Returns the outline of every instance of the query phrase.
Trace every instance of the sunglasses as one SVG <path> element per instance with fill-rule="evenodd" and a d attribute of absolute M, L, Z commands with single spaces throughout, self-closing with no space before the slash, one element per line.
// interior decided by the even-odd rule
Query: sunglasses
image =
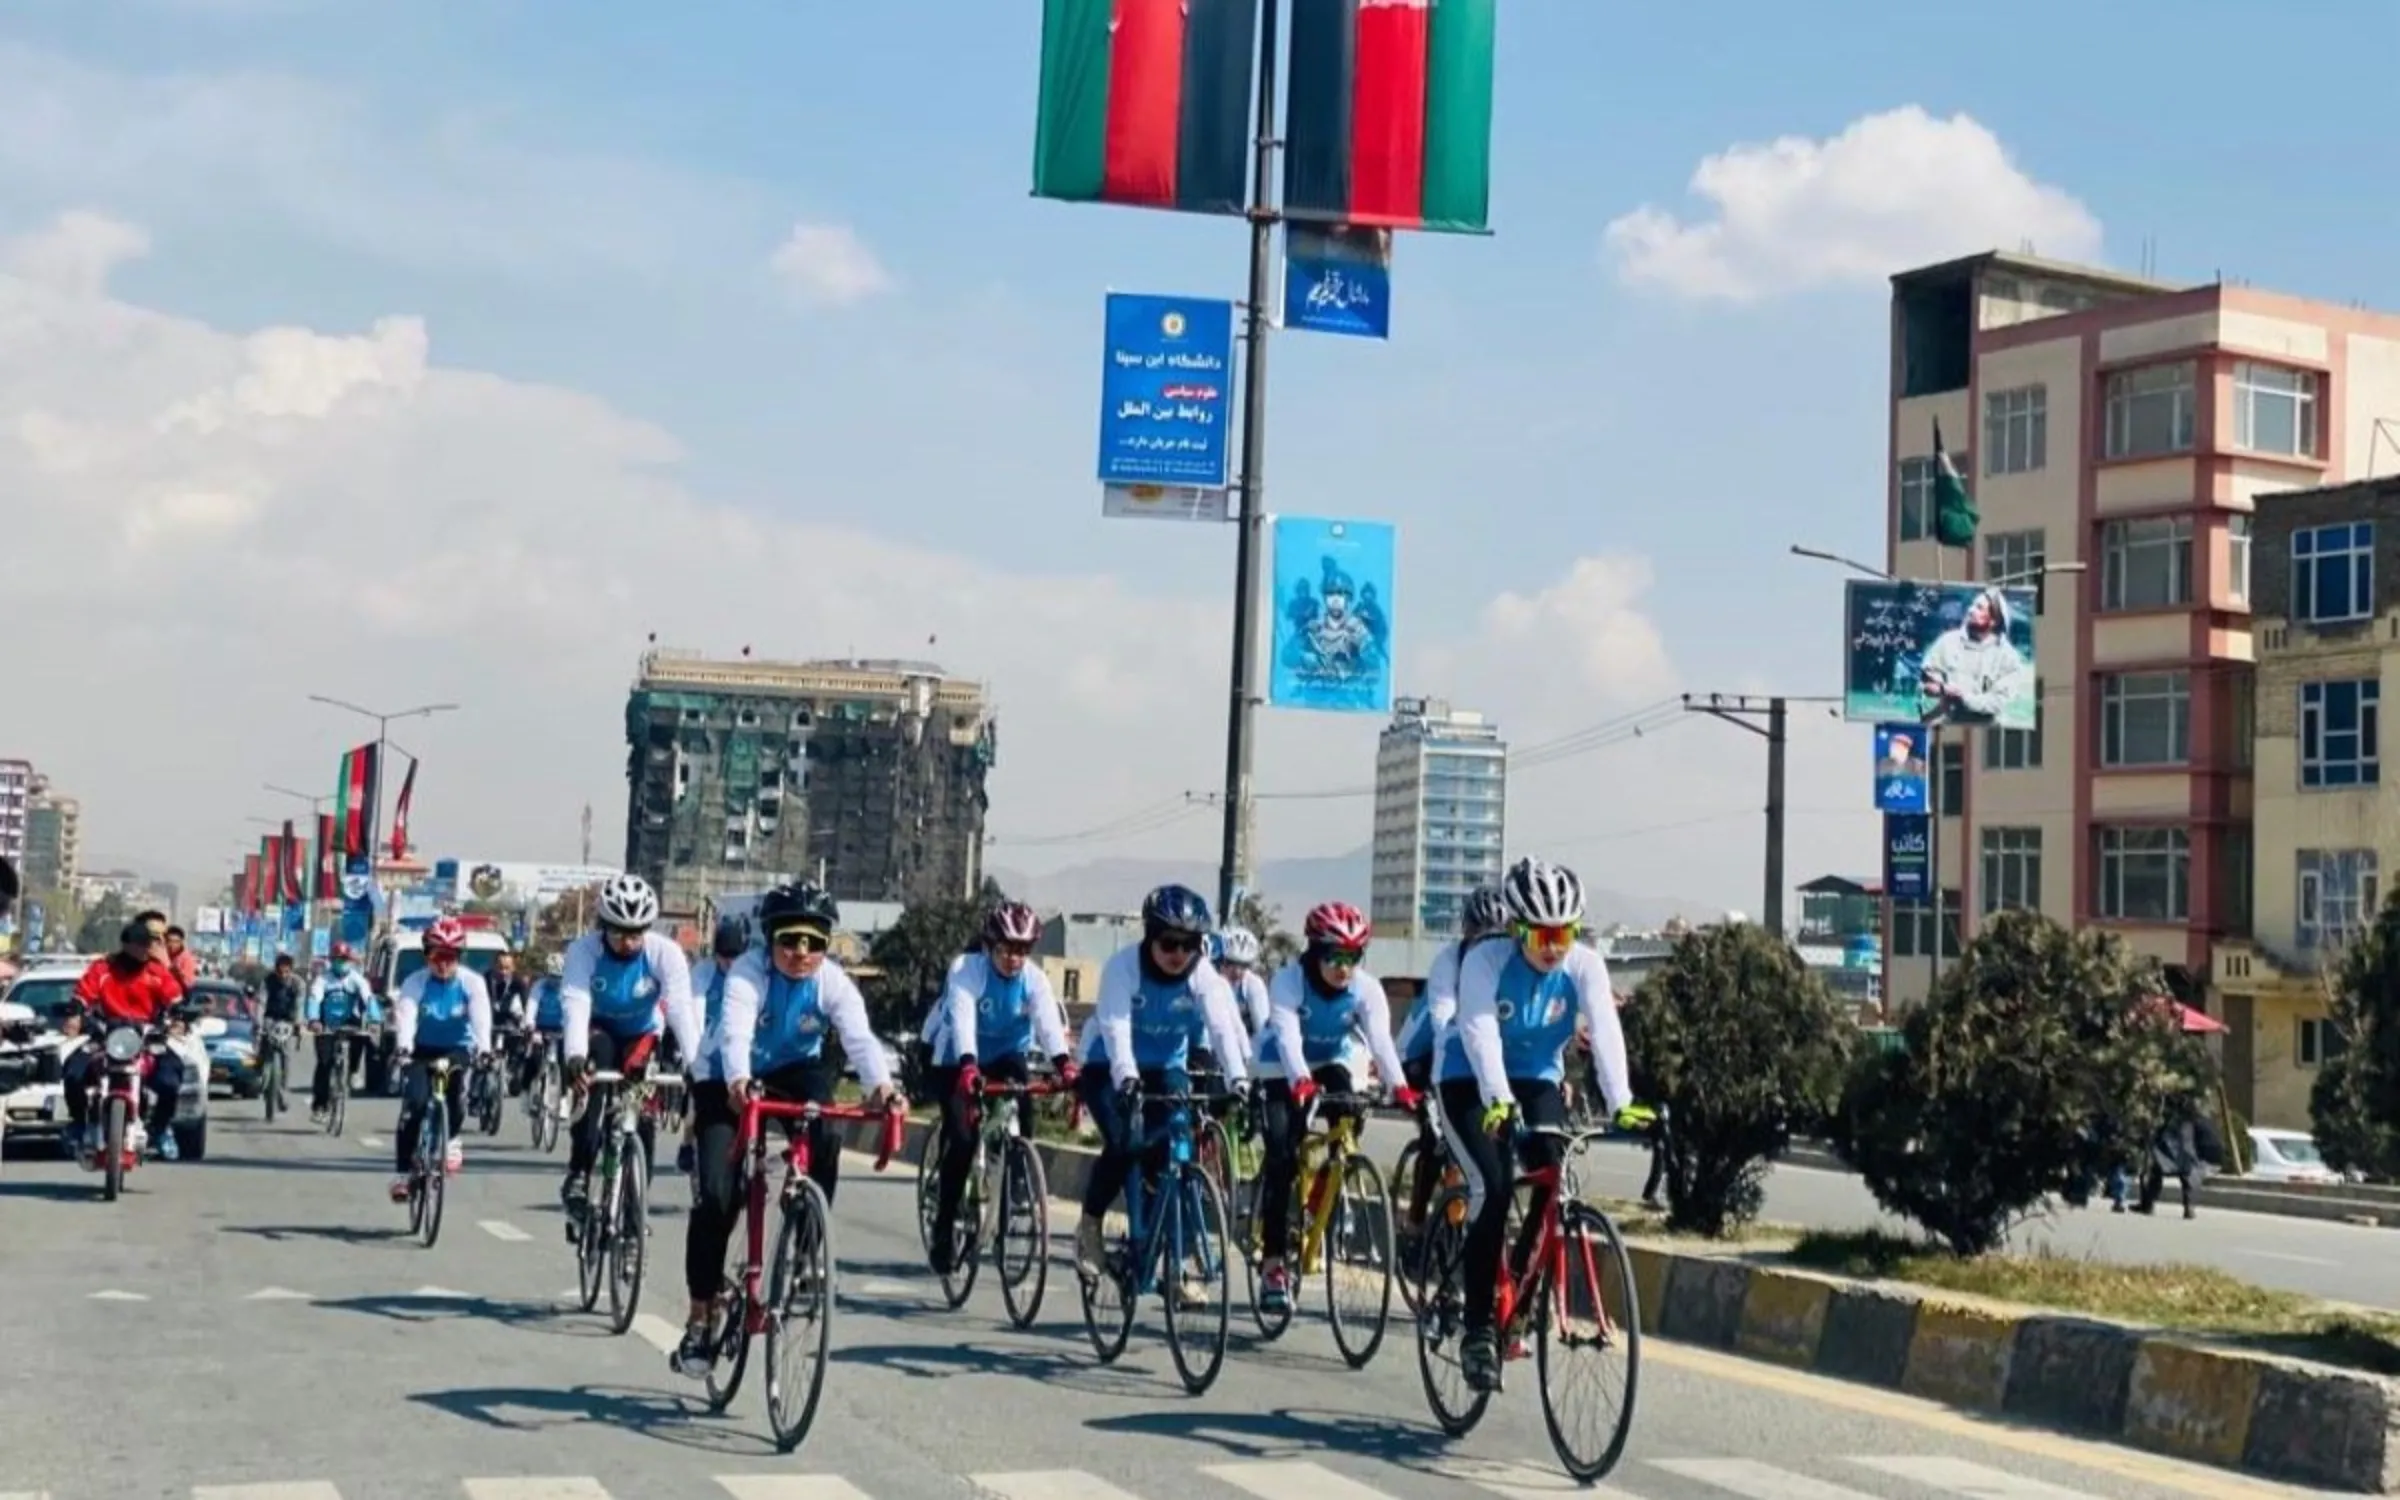
<path fill-rule="evenodd" d="M 1197 936 L 1174 934 L 1163 934 L 1153 939 L 1153 944 L 1162 953 L 1191 954 L 1199 952 L 1203 945 L 1202 939 Z"/>
<path fill-rule="evenodd" d="M 806 929 L 795 929 L 777 933 L 774 938 L 774 944 L 779 950 L 807 954 L 824 953 L 830 944 L 826 934 Z"/>
<path fill-rule="evenodd" d="M 1349 948 L 1325 947 L 1318 950 L 1318 957 L 1321 964 L 1329 966 L 1355 967 L 1362 963 L 1365 953 L 1361 948 Z"/>
<path fill-rule="evenodd" d="M 427 962 L 431 964 L 456 963 L 460 959 L 462 950 L 445 948 L 439 948 L 428 951 Z"/>
<path fill-rule="evenodd" d="M 637 942 L 646 936 L 647 929 L 631 928 L 607 927 L 602 929 L 605 938 L 613 942 Z"/>
<path fill-rule="evenodd" d="M 1017 958 L 1025 958 L 1031 955 L 1032 945 L 1023 943 L 999 943 L 994 946 L 994 951 L 999 955 Z"/>
<path fill-rule="evenodd" d="M 1582 928 L 1579 923 L 1559 925 L 1541 925 L 1519 924 L 1516 930 L 1519 940 L 1545 947 L 1558 948 L 1573 945 Z"/>

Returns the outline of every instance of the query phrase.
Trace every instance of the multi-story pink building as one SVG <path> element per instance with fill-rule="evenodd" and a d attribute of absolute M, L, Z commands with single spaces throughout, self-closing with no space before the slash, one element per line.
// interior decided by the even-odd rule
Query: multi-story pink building
<path fill-rule="evenodd" d="M 1938 883 L 1956 929 L 2005 906 L 2031 906 L 2078 925 L 2105 925 L 2162 962 L 2195 1002 L 2208 981 L 2211 938 L 2248 930 L 2251 863 L 2250 521 L 2254 496 L 2400 469 L 2400 318 L 2221 283 L 2185 287 L 1999 252 L 1902 273 L 1893 279 L 1887 567 L 1903 578 L 2045 578 L 2036 629 L 2043 718 L 2039 729 L 1952 731 L 1941 759 Z M 1934 909 L 1924 903 L 1893 911 L 1885 993 L 1901 1005 L 1923 996 L 1930 981 Z M 1945 550 L 1931 536 L 1935 423 L 1982 512 L 1973 548 Z"/>

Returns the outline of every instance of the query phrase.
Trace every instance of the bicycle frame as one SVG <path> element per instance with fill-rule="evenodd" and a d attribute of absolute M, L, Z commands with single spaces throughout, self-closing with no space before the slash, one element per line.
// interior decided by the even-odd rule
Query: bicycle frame
<path fill-rule="evenodd" d="M 1021 1110 L 1016 1105 L 1017 1100 L 1036 1100 L 1066 1092 L 1066 1085 L 1053 1077 L 1015 1083 L 980 1081 L 975 1099 L 978 1116 L 975 1153 L 966 1182 L 966 1191 L 981 1196 L 986 1177 L 1003 1160 L 1007 1143 L 1026 1134 Z M 983 1206 L 986 1211 L 998 1203 L 999 1193 L 995 1190 Z M 998 1102 L 1009 1107 L 994 1109 L 986 1106 Z M 980 1236 L 982 1220 L 980 1213 L 977 1220 Z"/>
<path fill-rule="evenodd" d="M 745 1259 L 741 1274 L 746 1336 L 763 1335 L 769 1320 L 762 1281 L 765 1272 L 769 1167 L 765 1123 L 771 1119 L 797 1123 L 781 1154 L 786 1169 L 785 1186 L 808 1175 L 812 1159 L 811 1126 L 816 1120 L 855 1121 L 881 1120 L 884 1124 L 874 1170 L 884 1172 L 905 1141 L 906 1115 L 901 1107 L 877 1110 L 855 1105 L 790 1103 L 753 1097 L 744 1106 L 735 1146 L 736 1160 L 745 1160 Z"/>
<path fill-rule="evenodd" d="M 1560 1294 L 1569 1286 L 1566 1242 L 1561 1211 L 1566 1198 L 1564 1160 L 1557 1164 L 1518 1172 L 1510 1190 L 1531 1189 L 1542 1210 L 1521 1229 L 1516 1242 L 1503 1254 L 1497 1274 L 1496 1323 L 1512 1341 L 1524 1334 L 1544 1295 Z M 1556 1139 L 1564 1149 L 1584 1133 L 1571 1130 L 1519 1126 L 1510 1139 L 1512 1152 L 1526 1138 Z M 1599 1286 L 1599 1273 L 1586 1244 L 1583 1251 L 1588 1284 Z M 1606 1333 L 1612 1333 L 1605 1307 L 1598 1309 Z"/>
<path fill-rule="evenodd" d="M 414 1158 L 415 1174 L 420 1178 L 441 1173 L 445 1165 L 438 1159 L 427 1162 L 424 1146 L 427 1131 L 438 1117 L 442 1141 L 446 1145 L 449 1132 L 448 1121 L 447 1085 L 454 1066 L 448 1057 L 437 1057 L 427 1064 L 428 1091 L 424 1117 L 418 1123 L 418 1139 Z"/>
<path fill-rule="evenodd" d="M 1342 1168 L 1360 1148 L 1363 1113 L 1373 1102 L 1368 1096 L 1354 1093 L 1330 1094 L 1320 1090 L 1311 1098 L 1303 1125 L 1304 1133 L 1296 1152 L 1295 1184 L 1306 1212 L 1299 1233 L 1298 1260 L 1302 1276 L 1320 1269 L 1325 1243 L 1332 1227 Z M 1320 1129 L 1315 1122 L 1328 1106 L 1345 1110 L 1330 1126 Z"/>
<path fill-rule="evenodd" d="M 1180 1188 L 1185 1174 L 1197 1171 L 1195 1111 L 1205 1107 L 1214 1096 L 1185 1091 L 1135 1099 L 1132 1119 L 1141 1136 L 1126 1194 L 1128 1226 L 1125 1242 L 1133 1252 L 1128 1268 L 1135 1296 L 1156 1292 L 1155 1275 L 1167 1215 L 1161 1211 L 1154 1220 L 1147 1211 L 1169 1191 Z M 1144 1129 L 1139 1123 L 1148 1102 L 1166 1103 L 1171 1108 L 1167 1120 L 1157 1129 Z M 1168 1148 L 1168 1159 L 1154 1181 L 1146 1163 L 1150 1152 L 1163 1143 Z M 1182 1246 L 1165 1247 L 1179 1253 Z"/>

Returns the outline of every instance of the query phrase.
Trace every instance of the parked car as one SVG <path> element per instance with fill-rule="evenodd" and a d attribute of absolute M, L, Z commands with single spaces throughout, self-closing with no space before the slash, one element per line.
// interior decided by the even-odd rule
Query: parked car
<path fill-rule="evenodd" d="M 2312 1137 L 2305 1132 L 2252 1126 L 2248 1131 L 2254 1159 L 2252 1167 L 2247 1176 L 2255 1181 L 2330 1184 L 2340 1182 L 2342 1177 L 2327 1164 Z"/>
<path fill-rule="evenodd" d="M 211 1065 L 211 1085 L 227 1088 L 236 1099 L 257 1098 L 261 1085 L 260 1062 L 256 1021 L 247 1015 L 222 1019 L 222 1029 L 204 1038 Z"/>
<path fill-rule="evenodd" d="M 173 1127 L 177 1150 L 184 1161 L 203 1160 L 207 1148 L 210 1063 L 207 1038 L 225 1023 L 214 1018 L 203 1018 L 167 1043 L 185 1065 L 185 1079 Z M 35 1025 L 57 1036 L 61 1019 L 70 1007 L 82 968 L 47 965 L 19 976 L 9 989 L 6 1003 L 30 1013 Z M 62 1085 L 27 1084 L 6 1099 L 8 1133 L 38 1132 L 43 1126 L 42 1107 L 50 1107 L 48 1133 L 54 1136 L 63 1130 L 66 1118 Z M 49 1091 L 29 1097 L 21 1107 L 18 1100 L 27 1088 Z M 61 1037 L 56 1046 L 62 1051 L 77 1044 L 77 1039 Z M 21 1123 L 18 1112 L 22 1107 L 33 1113 Z M 239 992 L 239 985 L 221 986 Z"/>
<path fill-rule="evenodd" d="M 0 999 L 0 1140 L 57 1142 L 67 1121 L 62 1078 L 64 1058 L 74 1041 L 58 1031 L 54 1017 L 46 1018 L 28 1006 Z"/>

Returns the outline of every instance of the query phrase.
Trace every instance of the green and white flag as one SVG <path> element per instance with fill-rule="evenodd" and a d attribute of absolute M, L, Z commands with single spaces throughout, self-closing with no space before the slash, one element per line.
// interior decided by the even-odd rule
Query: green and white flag
<path fill-rule="evenodd" d="M 1962 477 L 1945 449 L 1937 419 L 1933 424 L 1934 460 L 1936 470 L 1933 487 L 1933 532 L 1940 544 L 1950 548 L 1966 548 L 1973 544 L 1979 525 L 1979 515 Z"/>

